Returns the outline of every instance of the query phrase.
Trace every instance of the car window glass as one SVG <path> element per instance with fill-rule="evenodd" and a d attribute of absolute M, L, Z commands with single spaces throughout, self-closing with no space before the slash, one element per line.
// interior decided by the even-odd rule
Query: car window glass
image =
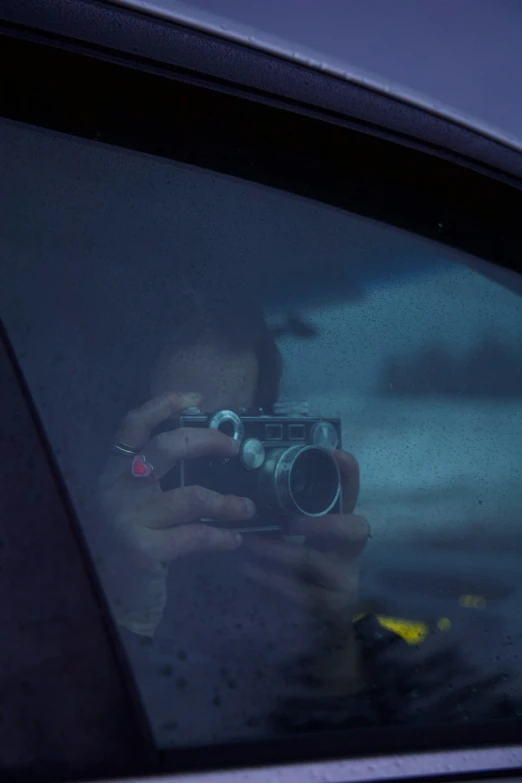
<path fill-rule="evenodd" d="M 521 709 L 520 664 L 521 549 L 522 308 L 519 294 L 496 281 L 495 269 L 422 238 L 296 195 L 156 158 L 6 122 L 0 134 L 10 154 L 3 167 L 10 194 L 3 215 L 1 314 L 73 502 L 130 661 L 159 745 L 177 747 L 270 736 L 291 731 L 380 725 L 514 719 Z"/>

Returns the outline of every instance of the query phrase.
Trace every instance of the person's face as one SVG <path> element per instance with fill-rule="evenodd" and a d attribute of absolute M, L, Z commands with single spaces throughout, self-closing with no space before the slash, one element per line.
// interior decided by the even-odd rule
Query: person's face
<path fill-rule="evenodd" d="M 258 381 L 258 367 L 255 354 L 249 351 L 233 354 L 211 344 L 204 344 L 170 356 L 164 356 L 157 365 L 152 380 L 152 397 L 169 391 L 198 392 L 203 395 L 202 410 L 206 413 L 227 409 L 237 411 L 252 406 Z"/>

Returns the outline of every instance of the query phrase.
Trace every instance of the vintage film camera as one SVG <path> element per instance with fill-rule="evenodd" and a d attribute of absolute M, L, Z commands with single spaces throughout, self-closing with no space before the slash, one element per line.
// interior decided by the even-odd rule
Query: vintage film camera
<path fill-rule="evenodd" d="M 320 517 L 328 513 L 338 513 L 341 508 L 341 481 L 339 468 L 330 450 L 341 448 L 341 423 L 339 419 L 321 418 L 283 413 L 265 416 L 261 410 L 254 415 L 239 415 L 229 410 L 221 410 L 213 414 L 203 414 L 197 409 L 188 409 L 176 421 L 176 427 L 214 428 L 222 431 L 241 444 L 239 456 L 227 459 L 211 456 L 182 461 L 170 473 L 164 489 L 176 486 L 200 485 L 224 494 L 232 494 L 250 498 L 256 503 L 257 513 L 251 520 L 239 523 L 219 523 L 219 527 L 229 527 L 240 532 L 285 530 L 285 518 L 300 516 Z M 213 524 L 213 520 L 205 519 L 206 523 Z"/>

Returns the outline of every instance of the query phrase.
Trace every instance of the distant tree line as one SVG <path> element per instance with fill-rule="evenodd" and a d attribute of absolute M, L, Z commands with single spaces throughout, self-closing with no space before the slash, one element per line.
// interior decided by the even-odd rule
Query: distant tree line
<path fill-rule="evenodd" d="M 380 394 L 398 394 L 407 396 L 432 395 L 509 398 L 522 397 L 522 344 L 518 351 L 504 340 L 495 336 L 486 335 L 478 339 L 472 350 L 464 354 L 458 352 L 448 344 L 441 341 L 428 344 L 409 356 L 389 356 L 384 359 L 379 375 L 378 390 Z"/>

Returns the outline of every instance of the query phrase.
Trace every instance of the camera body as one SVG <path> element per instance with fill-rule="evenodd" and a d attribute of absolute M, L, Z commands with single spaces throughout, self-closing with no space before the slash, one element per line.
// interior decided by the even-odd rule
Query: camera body
<path fill-rule="evenodd" d="M 239 415 L 229 410 L 222 410 L 210 415 L 200 413 L 199 409 L 188 409 L 176 420 L 176 428 L 208 428 L 220 430 L 240 444 L 240 454 L 232 458 L 211 456 L 181 461 L 162 484 L 163 489 L 196 485 L 205 487 L 225 495 L 230 494 L 251 498 L 256 505 L 257 511 L 252 519 L 239 523 L 219 523 L 220 527 L 228 527 L 239 532 L 285 530 L 285 519 L 298 516 L 320 517 L 328 513 L 338 513 L 341 508 L 341 479 L 338 465 L 330 451 L 341 448 L 341 423 L 339 419 L 286 415 L 264 415 L 262 411 L 255 415 Z M 219 524 L 209 519 L 203 519 L 208 524 Z"/>

